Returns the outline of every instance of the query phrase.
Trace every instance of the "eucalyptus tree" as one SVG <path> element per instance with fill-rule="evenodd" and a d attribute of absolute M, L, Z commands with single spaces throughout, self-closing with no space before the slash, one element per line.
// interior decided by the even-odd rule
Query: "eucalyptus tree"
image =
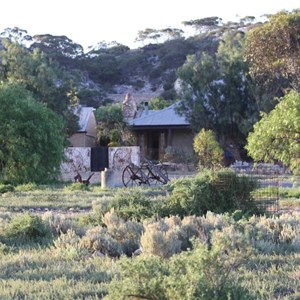
<path fill-rule="evenodd" d="M 299 91 L 300 89 L 300 41 L 299 37 L 300 33 L 300 10 L 295 10 L 292 12 L 283 11 L 272 16 L 270 16 L 270 20 L 262 25 L 255 28 L 247 33 L 247 41 L 245 49 L 245 56 L 250 65 L 251 74 L 262 84 L 268 85 L 278 93 L 278 90 L 282 90 L 287 87 L 291 87 Z"/>
<path fill-rule="evenodd" d="M 199 132 L 201 128 L 210 129 L 215 132 L 219 141 L 223 148 L 231 147 L 237 159 L 239 156 L 240 146 L 244 144 L 249 131 L 258 118 L 258 114 L 255 103 L 255 98 L 252 93 L 252 84 L 251 80 L 248 76 L 248 67 L 243 58 L 243 52 L 244 34 L 234 32 L 225 34 L 219 45 L 218 50 L 215 56 L 205 53 L 189 56 L 185 65 L 178 69 L 178 73 L 181 83 L 180 99 L 182 99 L 181 106 L 181 110 L 185 113 L 191 124 L 195 132 Z"/>
<path fill-rule="evenodd" d="M 187 21 L 183 21 L 182 24 L 185 26 L 193 27 L 195 30 L 197 34 L 206 34 L 214 32 L 217 32 L 222 24 L 222 19 L 218 17 L 214 16 L 213 17 L 209 17 L 205 18 L 191 20 Z"/>

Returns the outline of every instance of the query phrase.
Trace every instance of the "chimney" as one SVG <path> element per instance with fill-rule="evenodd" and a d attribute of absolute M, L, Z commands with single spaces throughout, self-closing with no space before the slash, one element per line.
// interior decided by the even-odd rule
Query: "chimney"
<path fill-rule="evenodd" d="M 144 106 L 145 115 L 148 115 L 149 109 L 148 102 L 146 101 L 144 105 L 145 107 Z"/>

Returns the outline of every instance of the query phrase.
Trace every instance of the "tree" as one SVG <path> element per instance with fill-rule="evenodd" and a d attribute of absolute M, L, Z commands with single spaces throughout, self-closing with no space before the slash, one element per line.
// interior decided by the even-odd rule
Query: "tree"
<path fill-rule="evenodd" d="M 63 154 L 65 143 L 64 130 L 64 124 L 62 118 L 44 105 L 34 100 L 32 94 L 25 89 L 22 85 L 16 84 L 0 83 L 0 121 L 1 125 L 0 138 L 0 180 L 15 184 L 33 182 L 45 182 L 56 178 L 59 173 L 60 164 L 63 158 Z"/>
<path fill-rule="evenodd" d="M 300 93 L 295 91 L 291 91 L 281 99 L 281 100 L 269 114 L 263 113 L 260 121 L 255 124 L 253 130 L 248 136 L 246 149 L 248 150 L 248 154 L 256 161 L 271 162 L 281 162 L 296 174 L 300 173 L 300 103 Z"/>
<path fill-rule="evenodd" d="M 287 80 L 294 89 L 300 90 L 300 62 L 299 58 L 300 48 L 300 42 L 299 38 L 300 32 L 300 10 L 296 10 L 292 12 L 281 12 L 270 17 L 270 21 L 248 32 L 245 53 L 247 61 L 250 63 L 252 75 L 256 77 L 261 82 L 268 83 L 272 80 L 276 82 L 277 86 L 282 87 L 281 78 Z"/>
<path fill-rule="evenodd" d="M 130 133 L 124 120 L 122 110 L 120 105 L 109 105 L 107 106 L 99 107 L 96 111 L 95 115 L 98 123 L 97 132 L 99 143 L 101 146 L 114 145 L 121 145 L 119 144 L 126 145 L 131 144 L 132 136 Z"/>
<path fill-rule="evenodd" d="M 33 94 L 34 98 L 38 101 L 46 104 L 51 109 L 61 115 L 67 120 L 66 124 L 66 128 L 71 135 L 70 127 L 76 129 L 76 119 L 71 112 L 70 108 L 78 103 L 77 92 L 73 85 L 72 78 L 65 72 L 54 62 L 49 59 L 45 54 L 38 49 L 35 49 L 31 52 L 17 43 L 12 43 L 8 40 L 4 40 L 3 44 L 5 49 L 0 52 L 2 58 L 0 68 L 2 75 L 2 80 L 8 82 L 16 82 L 20 83 Z"/>
<path fill-rule="evenodd" d="M 178 69 L 178 74 L 181 81 L 181 86 L 180 97 L 182 100 L 181 105 L 181 109 L 190 122 L 193 129 L 197 133 L 201 128 L 212 129 L 215 133 L 224 150 L 230 146 L 236 159 L 240 159 L 240 145 L 244 145 L 249 131 L 258 118 L 258 113 L 256 104 L 256 100 L 252 93 L 252 82 L 248 75 L 248 67 L 243 58 L 243 44 L 244 38 L 242 34 L 238 33 L 227 33 L 223 38 L 219 45 L 218 50 L 215 57 L 203 52 L 199 58 L 195 55 L 188 57 L 185 65 Z"/>
<path fill-rule="evenodd" d="M 13 28 L 7 28 L 2 32 L 0 34 L 0 38 L 3 38 L 8 39 L 12 42 L 17 43 L 25 47 L 33 43 L 33 40 L 26 30 L 18 28 L 19 27 L 15 27 Z"/>
<path fill-rule="evenodd" d="M 195 136 L 194 141 L 194 149 L 199 159 L 199 166 L 201 167 L 208 168 L 212 168 L 214 169 L 218 167 L 222 166 L 222 164 L 224 156 L 223 151 L 219 145 L 216 139 L 216 137 L 213 131 L 209 130 L 201 129 L 201 131 Z"/>
<path fill-rule="evenodd" d="M 184 21 L 181 23 L 185 26 L 191 26 L 195 28 L 198 33 L 206 33 L 218 31 L 220 28 L 221 23 L 222 25 L 222 19 L 218 17 L 206 17 L 208 18 L 196 19 L 197 20 Z"/>
<path fill-rule="evenodd" d="M 171 103 L 172 102 L 168 101 L 161 97 L 156 97 L 152 99 L 151 100 L 149 103 L 149 109 L 154 110 L 160 110 L 165 108 L 169 106 Z"/>
<path fill-rule="evenodd" d="M 61 63 L 69 63 L 75 58 L 83 55 L 84 51 L 82 46 L 78 44 L 73 42 L 72 40 L 65 36 L 55 36 L 48 34 L 44 34 L 40 35 L 34 35 L 33 38 L 34 43 L 31 45 L 31 49 L 37 48 L 48 55 L 50 57 L 56 60 Z"/>

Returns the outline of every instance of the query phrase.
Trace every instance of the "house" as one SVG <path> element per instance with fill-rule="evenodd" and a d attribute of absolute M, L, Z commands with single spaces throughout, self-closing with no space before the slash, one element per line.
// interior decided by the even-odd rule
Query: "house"
<path fill-rule="evenodd" d="M 96 134 L 96 129 L 97 125 L 96 120 L 94 113 L 95 108 L 89 107 L 84 107 L 79 105 L 75 110 L 75 114 L 79 117 L 79 130 L 69 138 L 70 146 L 73 147 L 93 147 L 95 146 Z"/>
<path fill-rule="evenodd" d="M 128 122 L 137 139 L 137 145 L 140 146 L 141 157 L 145 157 L 152 160 L 162 160 L 167 147 L 171 147 L 188 156 L 192 156 L 193 152 L 193 140 L 194 136 L 189 123 L 184 116 L 180 115 L 176 110 L 176 103 L 162 110 L 149 110 L 147 101 L 145 107 L 139 116 L 128 120 Z"/>

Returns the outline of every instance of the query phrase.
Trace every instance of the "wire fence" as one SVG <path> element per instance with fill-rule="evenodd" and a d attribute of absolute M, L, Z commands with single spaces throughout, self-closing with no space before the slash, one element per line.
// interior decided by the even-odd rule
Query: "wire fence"
<path fill-rule="evenodd" d="M 249 177 L 257 182 L 259 187 L 252 193 L 252 195 L 256 202 L 257 207 L 270 214 L 279 212 L 280 207 L 279 203 L 280 197 L 279 191 L 280 187 L 289 187 L 293 186 L 292 179 L 291 175 L 287 174 L 285 169 L 279 166 L 268 164 L 262 164 L 254 166 L 249 164 L 245 165 L 237 165 L 232 169 L 241 176 L 245 176 Z"/>

